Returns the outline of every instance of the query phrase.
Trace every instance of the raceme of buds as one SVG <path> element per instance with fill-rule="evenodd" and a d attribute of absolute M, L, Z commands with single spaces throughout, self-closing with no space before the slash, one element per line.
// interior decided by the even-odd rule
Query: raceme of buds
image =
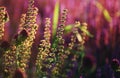
<path fill-rule="evenodd" d="M 75 64 L 81 56 L 84 57 L 80 54 L 83 53 L 85 40 L 85 39 L 87 35 L 84 31 L 85 30 L 87 30 L 87 24 L 85 23 L 80 24 L 80 22 L 79 21 L 75 22 L 74 26 L 73 27 L 72 33 L 70 34 L 71 38 L 69 39 L 70 41 L 66 46 L 66 38 L 64 38 L 66 22 L 67 22 L 67 9 L 64 9 L 61 14 L 59 23 L 58 25 L 55 39 L 51 40 L 51 18 L 45 18 L 45 20 L 43 36 L 44 39 L 40 40 L 40 43 L 38 47 L 39 52 L 38 53 L 36 59 L 35 66 L 35 77 L 44 78 L 42 77 L 55 78 L 64 78 L 68 77 L 67 74 L 72 71 L 75 66 Z M 34 6 L 34 0 L 29 0 L 28 3 L 28 9 L 26 13 L 21 15 L 21 17 L 19 25 L 18 32 L 13 38 L 10 42 L 1 39 L 4 35 L 4 25 L 8 18 L 8 16 L 5 7 L 0 7 L 0 51 L 2 51 L 2 54 L 0 58 L 0 62 L 2 61 L 3 70 L 6 76 L 5 76 L 3 77 L 10 77 L 17 78 L 18 76 L 22 78 L 26 78 L 29 72 L 29 69 L 28 69 L 30 58 L 33 59 L 29 56 L 31 56 L 31 51 L 32 45 L 34 42 L 36 32 L 38 30 L 37 19 L 38 12 L 38 8 Z M 9 76 L 6 75 L 10 74 L 9 75 Z M 82 27 L 83 29 L 80 28 Z M 0 65 L 1 67 L 1 63 Z M 65 68 L 65 72 L 64 70 Z"/>
<path fill-rule="evenodd" d="M 0 7 L 0 40 L 2 40 L 4 34 L 4 30 L 5 22 L 7 22 L 9 18 L 8 15 L 8 14 L 5 7 Z"/>
<path fill-rule="evenodd" d="M 3 60 L 4 60 L 3 64 L 4 68 L 3 66 L 4 70 L 5 73 L 9 73 L 13 74 L 14 70 L 15 72 L 16 66 L 15 68 L 16 64 L 16 54 L 15 49 L 16 51 L 16 46 L 12 45 L 11 45 L 9 50 L 6 51 L 3 56 Z"/>

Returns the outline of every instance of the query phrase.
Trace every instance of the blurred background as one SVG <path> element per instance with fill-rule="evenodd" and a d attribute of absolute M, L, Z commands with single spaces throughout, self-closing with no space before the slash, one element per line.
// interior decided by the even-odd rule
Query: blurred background
<path fill-rule="evenodd" d="M 93 37 L 88 38 L 85 44 L 85 51 L 88 56 L 92 56 L 96 61 L 96 66 L 95 74 L 100 72 L 102 72 L 102 70 L 105 70 L 106 73 L 103 75 L 105 76 L 100 78 L 112 78 L 114 77 L 110 76 L 107 75 L 111 73 L 105 66 L 107 65 L 108 68 L 109 66 L 113 60 L 114 59 L 118 59 L 116 60 L 120 61 L 120 0 L 59 0 L 60 4 L 60 10 L 67 9 L 68 9 L 68 13 L 67 24 L 72 24 L 76 21 L 85 22 L 88 24 L 88 28 Z M 22 13 L 26 13 L 28 6 L 28 0 L 0 0 L 0 6 L 5 6 L 7 9 L 9 16 L 10 21 L 6 24 L 5 29 L 5 34 L 4 39 L 8 41 L 11 41 L 11 38 L 17 33 L 20 19 L 20 17 Z M 43 38 L 42 37 L 38 37 L 42 34 L 43 30 L 43 24 L 45 23 L 42 23 L 45 17 L 48 17 L 53 18 L 53 13 L 55 6 L 55 4 L 57 0 L 34 0 L 35 2 L 35 6 L 38 7 L 39 11 L 38 19 L 39 29 L 37 32 L 38 32 L 36 36 L 39 36 L 37 37 L 36 37 L 34 46 L 33 46 L 35 51 L 37 51 L 35 45 L 38 45 L 39 40 Z M 90 77 L 93 78 L 95 77 Z M 100 74 L 96 74 L 98 75 Z M 99 78 L 98 76 L 97 78 Z"/>

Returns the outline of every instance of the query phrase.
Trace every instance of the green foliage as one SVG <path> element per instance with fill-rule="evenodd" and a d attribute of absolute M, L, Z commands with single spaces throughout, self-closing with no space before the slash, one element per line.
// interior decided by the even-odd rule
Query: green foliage
<path fill-rule="evenodd" d="M 81 31 L 85 33 L 87 36 L 92 37 L 94 36 L 83 26 L 81 26 L 79 27 Z"/>
<path fill-rule="evenodd" d="M 96 1 L 96 4 L 95 4 L 100 11 L 102 11 L 103 14 L 105 18 L 108 22 L 111 22 L 111 17 L 108 11 L 106 11 L 108 10 L 104 8 L 102 4 Z"/>
<path fill-rule="evenodd" d="M 111 17 L 109 13 L 105 8 L 103 11 L 103 12 L 105 19 L 109 22 L 111 22 Z"/>
<path fill-rule="evenodd" d="M 59 0 L 57 0 L 56 4 L 55 5 L 53 16 L 53 21 L 52 32 L 52 36 L 53 38 L 56 34 L 57 24 L 58 26 L 59 13 L 60 6 L 59 5 Z"/>
<path fill-rule="evenodd" d="M 66 26 L 65 26 L 64 30 L 65 28 L 65 34 L 70 33 L 73 27 L 73 25 L 71 24 Z"/>
<path fill-rule="evenodd" d="M 92 37 L 94 36 L 83 26 L 79 26 L 79 28 L 82 32 L 86 33 L 87 36 Z M 65 28 L 65 34 L 67 34 L 71 32 L 72 32 L 73 26 L 72 24 L 65 26 L 64 30 Z"/>

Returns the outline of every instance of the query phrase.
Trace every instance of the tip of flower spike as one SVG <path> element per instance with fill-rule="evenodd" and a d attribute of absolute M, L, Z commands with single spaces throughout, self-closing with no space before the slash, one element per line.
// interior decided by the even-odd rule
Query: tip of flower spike
<path fill-rule="evenodd" d="M 16 68 L 15 74 L 14 72 L 13 78 L 27 78 L 26 75 L 27 74 L 23 71 L 21 70 L 23 69 L 18 68 L 17 70 Z"/>
<path fill-rule="evenodd" d="M 0 7 L 0 12 L 3 11 L 4 12 L 4 16 L 3 20 L 6 22 L 10 21 L 9 20 L 9 16 L 7 12 L 5 7 L 1 6 L 3 7 Z"/>

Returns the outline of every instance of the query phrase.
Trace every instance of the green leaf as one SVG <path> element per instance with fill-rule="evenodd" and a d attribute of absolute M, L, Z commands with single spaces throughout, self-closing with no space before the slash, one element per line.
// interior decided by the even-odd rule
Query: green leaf
<path fill-rule="evenodd" d="M 88 30 L 83 27 L 85 26 L 81 26 L 79 27 L 81 31 L 87 34 L 87 36 L 92 37 L 94 36 L 88 31 Z"/>
<path fill-rule="evenodd" d="M 59 4 L 59 0 L 57 0 L 56 4 L 55 5 L 53 17 L 53 21 L 52 32 L 52 37 L 53 39 L 56 33 L 58 23 L 59 15 L 59 11 L 60 7 Z"/>
<path fill-rule="evenodd" d="M 65 30 L 65 34 L 70 33 L 73 27 L 73 25 L 71 24 L 66 26 L 65 25 L 64 32 Z"/>
<path fill-rule="evenodd" d="M 108 11 L 106 11 L 108 10 L 104 8 L 102 4 L 96 1 L 96 4 L 95 4 L 100 11 L 102 11 L 105 18 L 109 23 L 111 21 L 111 17 Z"/>
<path fill-rule="evenodd" d="M 105 8 L 103 11 L 103 13 L 105 18 L 109 23 L 111 21 L 111 17 L 109 13 Z"/>

